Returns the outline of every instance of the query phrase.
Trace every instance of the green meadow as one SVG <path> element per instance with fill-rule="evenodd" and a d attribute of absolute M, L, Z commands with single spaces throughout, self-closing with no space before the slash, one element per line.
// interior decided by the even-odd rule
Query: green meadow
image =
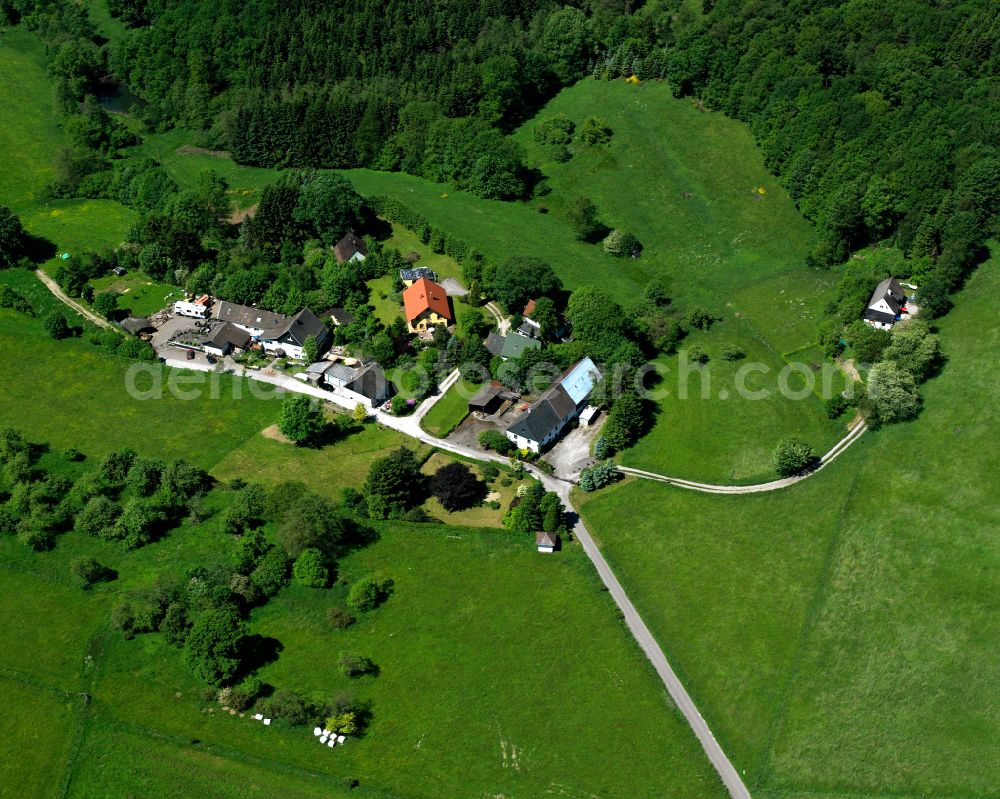
<path fill-rule="evenodd" d="M 53 120 L 54 94 L 46 70 L 42 47 L 34 37 L 21 27 L 0 32 L 0 101 L 0 108 L 4 108 L 3 123 L 0 127 L 0 151 L 6 154 L 0 170 L 0 200 L 21 216 L 24 226 L 31 234 L 45 238 L 55 245 L 58 253 L 68 252 L 72 254 L 119 244 L 134 216 L 133 212 L 117 203 L 103 200 L 49 200 L 44 197 L 44 189 L 54 176 L 53 163 L 59 150 L 68 143 L 61 129 Z"/>
<path fill-rule="evenodd" d="M 815 478 L 780 492 L 740 497 L 703 495 L 634 479 L 581 500 L 583 513 L 636 605 L 665 648 L 720 741 L 760 796 L 993 796 L 1000 785 L 1000 704 L 995 688 L 1000 678 L 994 647 L 999 634 L 994 590 L 1000 569 L 1000 517 L 994 497 L 1000 477 L 1000 459 L 990 443 L 1000 432 L 996 396 L 1000 383 L 989 365 L 1000 344 L 1000 330 L 994 310 L 982 299 L 1000 292 L 1000 260 L 995 256 L 974 274 L 939 327 L 948 364 L 922 388 L 925 408 L 916 420 L 870 433 Z M 622 507 L 643 509 L 621 526 Z"/>

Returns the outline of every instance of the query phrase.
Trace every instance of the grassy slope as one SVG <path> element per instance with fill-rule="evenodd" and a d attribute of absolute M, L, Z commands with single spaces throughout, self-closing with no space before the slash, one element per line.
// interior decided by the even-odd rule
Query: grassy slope
<path fill-rule="evenodd" d="M 41 195 L 45 185 L 53 179 L 52 164 L 59 149 L 68 143 L 52 118 L 53 98 L 52 87 L 46 73 L 42 48 L 35 38 L 21 28 L 0 33 L 0 108 L 4 108 L 4 119 L 0 129 L 0 151 L 9 155 L 0 164 L 0 202 L 9 205 L 21 218 L 28 232 L 54 242 L 58 251 L 74 253 L 119 244 L 133 217 L 132 212 L 117 203 L 101 200 L 45 200 Z"/>
<path fill-rule="evenodd" d="M 470 398 L 479 390 L 479 385 L 470 383 L 462 378 L 441 397 L 421 421 L 421 427 L 426 431 L 437 437 L 445 437 L 465 419 L 469 412 L 468 404 Z"/>
<path fill-rule="evenodd" d="M 1000 785 L 1000 709 L 994 687 L 1000 677 L 993 650 L 998 633 L 994 585 L 1000 572 L 999 517 L 992 499 L 1000 472 L 996 452 L 985 445 L 1000 429 L 994 398 L 999 385 L 987 365 L 1000 342 L 995 312 L 982 299 L 1000 291 L 1000 259 L 995 258 L 977 272 L 941 327 L 942 343 L 950 359 L 942 374 L 925 385 L 926 408 L 917 421 L 868 435 L 830 468 L 791 490 L 750 497 L 712 497 L 633 480 L 586 499 L 582 510 L 641 612 L 667 648 L 727 751 L 767 796 L 770 790 L 859 795 L 994 795 Z M 622 507 L 643 508 L 640 518 L 620 525 Z"/>

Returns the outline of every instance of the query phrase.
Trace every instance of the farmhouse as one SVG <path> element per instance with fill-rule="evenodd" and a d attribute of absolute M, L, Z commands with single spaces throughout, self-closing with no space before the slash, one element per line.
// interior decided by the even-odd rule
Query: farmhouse
<path fill-rule="evenodd" d="M 321 350 L 329 343 L 330 335 L 322 321 L 307 308 L 292 317 L 288 317 L 278 326 L 263 331 L 256 339 L 268 353 L 283 353 L 294 360 L 303 358 L 303 348 L 308 337 L 315 337 Z"/>
<path fill-rule="evenodd" d="M 600 374 L 594 362 L 588 357 L 576 363 L 560 379 L 544 392 L 538 400 L 505 430 L 507 437 L 520 449 L 526 449 L 536 453 L 553 443 L 569 422 L 573 420 L 586 405 Z"/>
<path fill-rule="evenodd" d="M 404 268 L 399 270 L 400 279 L 404 286 L 408 287 L 423 277 L 431 281 L 437 281 L 437 276 L 435 272 L 427 267 L 414 267 L 412 268 Z"/>
<path fill-rule="evenodd" d="M 506 338 L 496 330 L 492 330 L 488 335 L 484 343 L 485 348 L 493 356 L 499 357 L 503 350 Z"/>
<path fill-rule="evenodd" d="M 222 322 L 211 331 L 202 342 L 202 346 L 205 352 L 222 358 L 235 350 L 244 350 L 249 347 L 250 337 L 246 331 L 228 322 Z"/>
<path fill-rule="evenodd" d="M 395 392 L 393 384 L 388 380 L 381 366 L 375 361 L 360 364 L 342 361 L 338 362 L 321 362 L 310 366 L 306 373 L 316 378 L 320 386 L 369 408 L 376 408 L 390 398 Z"/>
<path fill-rule="evenodd" d="M 315 336 L 321 349 L 329 342 L 329 333 L 322 321 L 306 308 L 292 317 L 251 307 L 221 301 L 216 307 L 216 318 L 225 321 L 246 332 L 267 352 L 273 354 L 281 353 L 294 359 L 302 359 L 305 340 L 310 336 Z"/>
<path fill-rule="evenodd" d="M 436 326 L 447 326 L 454 320 L 447 295 L 443 287 L 422 276 L 403 292 L 405 314 L 410 332 L 415 333 L 425 331 Z"/>
<path fill-rule="evenodd" d="M 352 232 L 348 232 L 333 248 L 334 254 L 338 263 L 341 264 L 351 261 L 364 261 L 366 257 L 367 251 L 364 241 Z"/>
<path fill-rule="evenodd" d="M 863 315 L 864 321 L 873 327 L 884 330 L 890 329 L 895 322 L 908 315 L 906 305 L 906 294 L 900 283 L 893 278 L 887 278 L 879 283 L 868 302 L 868 306 Z"/>

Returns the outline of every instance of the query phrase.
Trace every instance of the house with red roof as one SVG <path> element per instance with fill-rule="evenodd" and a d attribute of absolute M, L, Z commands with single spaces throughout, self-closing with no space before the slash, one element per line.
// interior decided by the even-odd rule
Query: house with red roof
<path fill-rule="evenodd" d="M 454 317 L 445 288 L 423 276 L 403 291 L 403 300 L 406 320 L 411 333 L 424 332 L 436 326 L 447 326 L 453 323 Z"/>

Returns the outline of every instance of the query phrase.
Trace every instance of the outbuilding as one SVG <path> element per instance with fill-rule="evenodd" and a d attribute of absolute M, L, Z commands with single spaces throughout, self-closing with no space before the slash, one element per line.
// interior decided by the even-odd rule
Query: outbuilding
<path fill-rule="evenodd" d="M 499 385 L 486 384 L 470 399 L 468 404 L 470 413 L 477 412 L 486 415 L 491 415 L 497 412 L 503 403 L 502 389 Z"/>
<path fill-rule="evenodd" d="M 558 534 L 540 531 L 536 535 L 536 545 L 538 552 L 545 553 L 553 553 L 558 549 L 560 542 Z"/>

